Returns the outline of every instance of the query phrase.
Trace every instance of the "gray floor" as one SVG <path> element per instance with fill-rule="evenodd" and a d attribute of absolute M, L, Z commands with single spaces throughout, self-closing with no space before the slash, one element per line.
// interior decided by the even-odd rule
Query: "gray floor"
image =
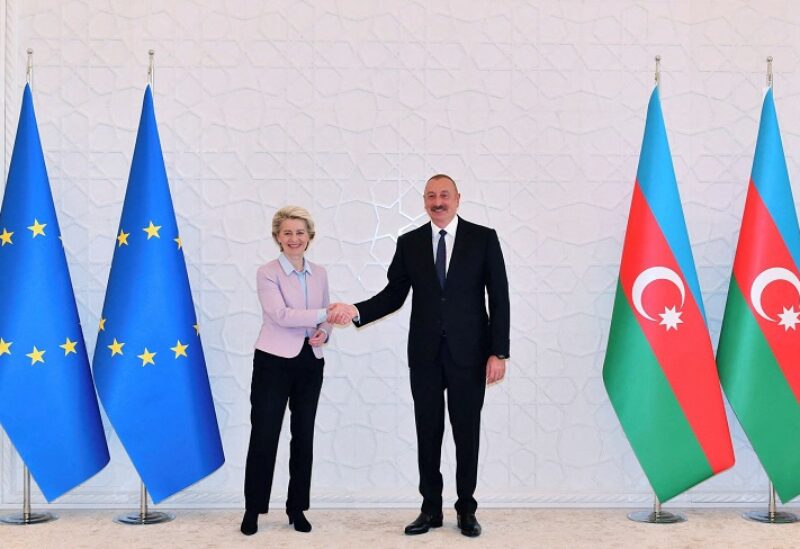
<path fill-rule="evenodd" d="M 250 538 L 238 533 L 240 513 L 231 511 L 178 511 L 176 520 L 167 524 L 144 526 L 123 526 L 111 522 L 117 511 L 59 511 L 59 520 L 46 524 L 21 527 L 0 525 L 0 548 L 214 548 L 247 547 L 385 549 L 397 547 L 453 548 L 464 547 L 512 548 L 545 547 L 573 548 L 620 547 L 652 548 L 761 547 L 800 547 L 800 524 L 778 525 L 763 525 L 742 520 L 739 509 L 691 510 L 687 512 L 688 522 L 675 525 L 644 525 L 626 520 L 626 510 L 542 509 L 481 510 L 478 515 L 484 529 L 483 535 L 475 540 L 462 537 L 456 528 L 454 516 L 446 514 L 444 526 L 425 535 L 411 537 L 403 536 L 402 525 L 414 518 L 414 510 L 312 510 L 307 515 L 315 529 L 309 534 L 296 533 L 288 524 L 283 513 L 275 512 L 260 518 L 260 532 Z"/>

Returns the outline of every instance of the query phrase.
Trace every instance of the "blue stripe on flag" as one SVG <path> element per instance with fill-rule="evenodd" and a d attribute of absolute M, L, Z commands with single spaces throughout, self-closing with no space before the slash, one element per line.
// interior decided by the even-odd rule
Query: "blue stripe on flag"
<path fill-rule="evenodd" d="M 751 177 L 761 197 L 768 209 L 796 265 L 800 265 L 800 234 L 786 164 L 773 96 L 772 89 L 768 89 L 764 99 Z"/>
<path fill-rule="evenodd" d="M 645 130 L 637 174 L 637 179 L 644 195 L 678 263 L 704 318 L 705 314 L 702 297 L 693 259 L 670 151 L 660 103 L 658 86 L 652 92 L 648 107 Z"/>

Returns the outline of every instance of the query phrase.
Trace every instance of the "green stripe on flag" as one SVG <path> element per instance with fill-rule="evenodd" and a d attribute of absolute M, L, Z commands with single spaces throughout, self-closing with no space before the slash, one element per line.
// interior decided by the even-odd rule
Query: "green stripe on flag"
<path fill-rule="evenodd" d="M 713 475 L 712 469 L 695 435 L 630 307 L 620 284 L 618 284 L 609 340 L 603 371 L 604 382 L 611 401 L 626 435 L 652 487 L 662 503 Z"/>
<path fill-rule="evenodd" d="M 782 501 L 786 502 L 800 494 L 800 407 L 779 366 L 759 326 L 753 316 L 736 281 L 732 276 L 717 357 L 719 374 L 724 391 L 741 425 Z"/>

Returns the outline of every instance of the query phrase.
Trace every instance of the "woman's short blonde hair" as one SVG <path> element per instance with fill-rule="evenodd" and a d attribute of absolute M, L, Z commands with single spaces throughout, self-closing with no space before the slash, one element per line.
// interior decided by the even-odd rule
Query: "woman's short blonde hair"
<path fill-rule="evenodd" d="M 272 235 L 274 240 L 280 246 L 277 237 L 282 223 L 287 220 L 294 219 L 305 221 L 309 239 L 309 243 L 315 238 L 315 224 L 309 212 L 304 208 L 297 206 L 289 205 L 280 209 L 274 214 L 272 222 Z"/>

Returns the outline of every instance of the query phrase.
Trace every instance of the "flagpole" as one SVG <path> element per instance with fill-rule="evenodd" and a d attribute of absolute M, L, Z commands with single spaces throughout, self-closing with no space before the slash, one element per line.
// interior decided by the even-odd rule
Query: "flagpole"
<path fill-rule="evenodd" d="M 0 523 L 16 525 L 38 524 L 52 521 L 58 519 L 57 515 L 48 512 L 42 513 L 33 513 L 31 510 L 31 499 L 30 495 L 31 479 L 31 475 L 28 467 L 23 463 L 23 509 L 21 514 L 13 514 L 0 517 Z M 32 92 L 33 68 L 33 48 L 27 48 L 26 77 L 26 83 L 30 86 Z"/>
<path fill-rule="evenodd" d="M 655 86 L 660 89 L 661 77 L 660 72 L 660 68 L 661 56 L 656 54 L 655 59 L 655 75 L 654 73 Z"/>
<path fill-rule="evenodd" d="M 58 519 L 57 515 L 47 512 L 42 513 L 31 511 L 31 499 L 30 495 L 31 483 L 31 475 L 28 467 L 23 465 L 23 508 L 22 513 L 13 514 L 0 517 L 0 523 L 12 525 L 22 525 L 46 523 Z"/>
<path fill-rule="evenodd" d="M 652 511 L 640 511 L 632 512 L 627 515 L 630 520 L 643 523 L 660 524 L 671 524 L 683 522 L 687 520 L 685 515 L 662 510 L 661 503 L 654 493 L 654 502 Z M 661 72 L 660 68 L 661 58 L 659 54 L 654 57 L 655 63 L 654 79 L 655 87 L 660 90 L 661 76 Z"/>
<path fill-rule="evenodd" d="M 766 83 L 768 88 L 772 88 L 773 84 L 773 69 L 772 65 L 773 61 L 773 57 L 768 55 L 767 60 L 767 70 Z"/>
<path fill-rule="evenodd" d="M 28 47 L 27 52 L 26 75 L 26 82 L 32 89 L 33 85 L 33 49 Z"/>
<path fill-rule="evenodd" d="M 661 503 L 654 493 L 654 503 L 652 511 L 638 511 L 632 512 L 627 515 L 629 519 L 636 522 L 656 524 L 669 524 L 685 522 L 687 520 L 685 515 L 662 510 Z"/>
<path fill-rule="evenodd" d="M 149 63 L 147 77 L 147 82 L 151 88 L 151 92 L 154 91 L 154 56 L 155 52 L 152 48 L 148 51 L 149 59 Z"/>
<path fill-rule="evenodd" d="M 791 512 L 777 511 L 776 500 L 776 492 L 773 483 L 769 482 L 769 498 L 767 511 L 752 511 L 743 513 L 742 517 L 748 520 L 762 523 L 779 524 L 793 523 L 798 521 L 798 516 Z"/>
<path fill-rule="evenodd" d="M 148 494 L 145 486 L 142 481 L 140 484 L 140 503 L 139 510 L 120 515 L 114 519 L 114 522 L 127 525 L 140 525 L 157 524 L 171 521 L 175 518 L 174 514 L 160 511 L 150 511 L 148 508 Z"/>
<path fill-rule="evenodd" d="M 146 487 L 142 480 L 140 483 L 140 504 L 138 512 L 132 512 L 121 515 L 115 518 L 114 521 L 121 524 L 132 525 L 141 525 L 162 523 L 171 521 L 175 518 L 174 514 L 165 512 L 148 510 L 148 495 Z M 147 83 L 151 88 L 151 94 L 154 90 L 154 57 L 155 51 L 151 48 L 148 52 L 149 60 L 147 75 Z"/>

